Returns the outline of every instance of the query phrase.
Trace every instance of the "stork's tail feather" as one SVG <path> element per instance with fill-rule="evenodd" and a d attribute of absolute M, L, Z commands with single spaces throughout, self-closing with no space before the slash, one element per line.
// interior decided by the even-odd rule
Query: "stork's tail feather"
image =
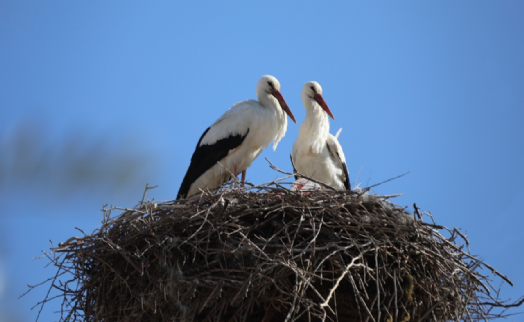
<path fill-rule="evenodd" d="M 337 140 L 342 130 L 342 128 L 340 128 L 337 132 L 335 136 L 335 137 Z"/>

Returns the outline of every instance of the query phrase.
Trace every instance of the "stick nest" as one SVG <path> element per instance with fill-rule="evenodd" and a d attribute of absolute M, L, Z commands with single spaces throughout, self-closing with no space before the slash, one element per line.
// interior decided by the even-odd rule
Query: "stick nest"
<path fill-rule="evenodd" d="M 432 223 L 416 218 L 388 201 L 387 197 L 353 192 L 312 192 L 306 195 L 284 189 L 267 187 L 206 194 L 194 199 L 159 203 L 148 201 L 113 218 L 110 213 L 118 208 L 106 210 L 102 226 L 90 234 L 72 238 L 52 250 L 48 257 L 59 268 L 56 276 L 49 281 L 61 292 L 58 296 L 62 301 L 61 321 L 371 321 L 465 321 L 488 320 L 500 315 L 490 313 L 492 308 L 505 305 L 498 300 L 498 291 L 491 286 L 489 276 L 481 274 L 482 269 L 511 283 L 494 269 L 470 256 L 465 237 L 456 229 L 451 230 L 435 224 L 430 214 L 423 213 Z M 416 215 L 421 215 L 415 205 Z"/>

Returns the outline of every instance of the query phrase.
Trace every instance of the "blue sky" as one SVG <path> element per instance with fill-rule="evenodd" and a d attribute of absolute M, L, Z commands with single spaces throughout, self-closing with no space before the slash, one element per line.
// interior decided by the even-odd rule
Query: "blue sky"
<path fill-rule="evenodd" d="M 0 232 L 0 321 L 32 321 L 37 313 L 28 309 L 44 296 L 46 289 L 39 289 L 18 301 L 27 284 L 35 284 L 54 274 L 53 268 L 44 268 L 46 260 L 31 260 L 49 248 L 50 238 L 55 244 L 77 234 L 75 226 L 90 232 L 100 224 L 102 203 L 128 207 L 140 201 L 145 183 L 160 186 L 147 195 L 158 200 L 174 199 L 200 134 L 234 103 L 255 97 L 255 86 L 261 75 L 270 74 L 280 79 L 281 91 L 300 124 L 306 114 L 299 97 L 303 83 L 314 79 L 322 85 L 325 99 L 336 119 L 330 123 L 332 133 L 343 127 L 339 140 L 345 151 L 352 183 L 375 184 L 409 171 L 409 175 L 375 188 L 377 193 L 405 193 L 395 203 L 411 207 L 414 201 L 444 226 L 461 228 L 469 236 L 472 251 L 515 281 L 515 288 L 503 287 L 503 298 L 524 296 L 522 212 L 524 148 L 524 3 L 517 1 L 329 1 L 264 1 L 183 2 L 167 1 L 0 1 L 0 149 L 1 166 L 0 201 L 3 225 Z M 249 180 L 258 184 L 280 176 L 263 161 L 265 156 L 282 169 L 290 170 L 289 153 L 298 132 L 298 124 L 289 123 L 287 133 L 275 152 L 268 148 L 246 173 Z M 68 160 L 87 160 L 107 172 L 79 176 L 68 167 Z M 26 133 L 30 148 L 17 159 L 13 142 L 20 142 Z M 44 310 L 42 321 L 57 320 L 57 302 Z M 121 169 L 117 176 L 110 169 Z"/>

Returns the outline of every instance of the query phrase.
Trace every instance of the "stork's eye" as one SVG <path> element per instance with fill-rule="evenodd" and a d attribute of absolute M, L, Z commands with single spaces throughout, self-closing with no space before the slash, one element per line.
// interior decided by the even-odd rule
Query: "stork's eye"
<path fill-rule="evenodd" d="M 274 89 L 274 87 L 273 82 L 269 81 L 267 82 L 269 86 L 273 89 Z"/>
<path fill-rule="evenodd" d="M 316 91 L 314 87 L 314 86 L 309 87 L 311 88 L 314 93 L 316 93 Z"/>

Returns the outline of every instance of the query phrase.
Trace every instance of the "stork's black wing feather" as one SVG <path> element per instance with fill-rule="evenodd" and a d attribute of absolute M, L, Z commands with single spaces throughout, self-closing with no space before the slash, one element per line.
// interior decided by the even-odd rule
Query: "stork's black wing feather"
<path fill-rule="evenodd" d="M 342 166 L 343 170 L 345 176 L 344 185 L 346 189 L 347 190 L 351 190 L 349 174 L 346 163 L 344 162 L 342 162 Z M 338 157 L 338 152 L 337 155 Z"/>
<path fill-rule="evenodd" d="M 351 190 L 349 175 L 346 163 L 342 161 L 338 152 L 336 152 L 336 155 L 337 157 L 340 161 L 342 166 L 343 172 L 345 176 L 344 185 L 346 190 Z M 326 143 L 326 145 L 331 156 L 332 157 L 334 158 L 333 152 L 332 152 L 330 147 L 328 143 Z"/>
<path fill-rule="evenodd" d="M 249 132 L 249 128 L 245 135 L 238 134 L 229 136 L 225 138 L 218 140 L 212 145 L 205 145 L 199 146 L 202 140 L 209 130 L 209 127 L 201 136 L 193 153 L 189 167 L 183 180 L 177 195 L 177 199 L 185 198 L 192 184 L 202 175 L 219 161 L 228 155 L 230 150 L 234 149 L 241 145 Z"/>
<path fill-rule="evenodd" d="M 294 174 L 298 172 L 297 171 L 294 165 L 294 163 L 293 159 L 292 154 L 290 154 L 290 158 L 293 169 L 293 172 Z M 294 175 L 296 181 L 297 179 L 298 181 L 299 177 L 295 175 L 295 177 Z"/>

